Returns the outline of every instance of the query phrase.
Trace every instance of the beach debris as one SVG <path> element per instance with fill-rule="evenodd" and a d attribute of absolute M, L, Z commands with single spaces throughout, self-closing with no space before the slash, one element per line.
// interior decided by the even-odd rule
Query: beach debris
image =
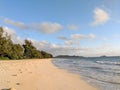
<path fill-rule="evenodd" d="M 13 88 L 3 88 L 5 89 L 0 89 L 3 90 L 17 90 Z"/>
<path fill-rule="evenodd" d="M 20 83 L 16 83 L 16 85 L 20 85 Z"/>

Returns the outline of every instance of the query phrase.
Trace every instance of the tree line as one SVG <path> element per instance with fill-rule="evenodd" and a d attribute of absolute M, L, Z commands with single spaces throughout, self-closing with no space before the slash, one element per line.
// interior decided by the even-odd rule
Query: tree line
<path fill-rule="evenodd" d="M 27 40 L 24 40 L 25 43 L 22 45 L 18 44 L 14 44 L 11 39 L 10 35 L 7 34 L 7 33 L 4 35 L 3 36 L 4 31 L 2 27 L 0 27 L 0 59 L 26 59 L 41 58 L 51 58 L 53 57 L 52 54 L 48 53 L 44 51 L 40 51 L 36 49 L 33 45 L 31 41 Z"/>

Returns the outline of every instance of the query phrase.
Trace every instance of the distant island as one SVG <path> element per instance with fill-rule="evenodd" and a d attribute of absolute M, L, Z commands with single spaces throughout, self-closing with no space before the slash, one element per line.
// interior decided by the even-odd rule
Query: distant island
<path fill-rule="evenodd" d="M 64 55 L 59 55 L 54 58 L 86 58 L 83 56 L 76 56 Z"/>
<path fill-rule="evenodd" d="M 90 57 L 80 56 L 76 56 L 64 55 L 59 55 L 53 58 L 120 58 L 120 56 L 104 56 L 106 55 L 95 57 Z"/>
<path fill-rule="evenodd" d="M 25 44 L 22 45 L 18 44 L 14 44 L 11 39 L 11 38 L 7 33 L 4 35 L 3 36 L 4 31 L 2 27 L 0 27 L 0 58 L 1 60 L 6 59 L 31 59 L 35 58 L 33 59 L 38 58 L 52 58 L 53 56 L 53 55 L 44 51 L 40 51 L 36 49 L 37 48 L 33 46 L 32 42 L 28 40 L 24 40 Z"/>

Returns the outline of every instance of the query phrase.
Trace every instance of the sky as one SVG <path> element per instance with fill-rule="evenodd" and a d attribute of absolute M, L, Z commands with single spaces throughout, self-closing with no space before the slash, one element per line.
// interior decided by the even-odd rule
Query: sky
<path fill-rule="evenodd" d="M 119 2 L 120 4 L 120 0 L 0 0 L 0 26 L 2 26 L 4 30 L 4 32 L 6 32 L 10 35 L 13 42 L 16 43 L 24 44 L 24 39 L 26 39 L 30 40 L 37 49 L 46 51 L 53 54 L 54 56 L 61 55 L 66 55 L 87 56 L 100 56 L 105 55 L 112 56 L 116 56 L 120 55 L 120 41 L 119 43 L 120 37 L 120 7 Z"/>

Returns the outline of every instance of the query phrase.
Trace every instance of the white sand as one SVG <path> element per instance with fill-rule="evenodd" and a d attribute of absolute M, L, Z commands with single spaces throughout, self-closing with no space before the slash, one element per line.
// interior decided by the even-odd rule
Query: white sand
<path fill-rule="evenodd" d="M 50 59 L 39 60 L 35 59 L 37 60 L 26 60 L 4 61 L 0 61 L 0 90 L 7 90 L 7 88 L 13 88 L 15 90 L 98 90 L 88 84 L 84 81 L 77 75 L 75 74 L 69 73 L 65 70 L 63 70 L 59 69 L 52 64 Z"/>

